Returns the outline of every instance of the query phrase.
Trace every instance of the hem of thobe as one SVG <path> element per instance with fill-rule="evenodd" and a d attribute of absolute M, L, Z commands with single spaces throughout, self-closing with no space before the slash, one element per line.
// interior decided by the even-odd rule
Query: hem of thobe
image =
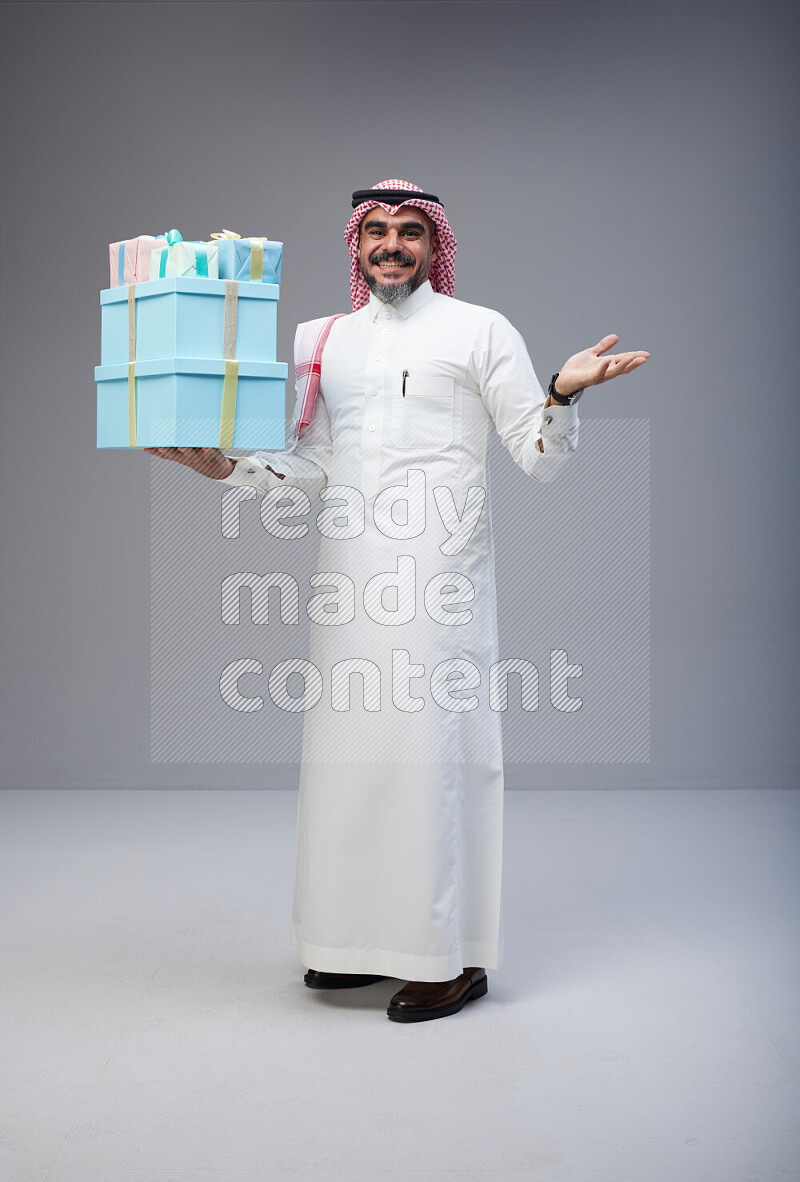
<path fill-rule="evenodd" d="M 291 942 L 299 949 L 304 966 L 317 971 L 352 974 L 377 974 L 408 981 L 426 981 L 437 982 L 453 980 L 460 975 L 465 967 L 482 967 L 495 970 L 501 966 L 499 944 L 473 941 L 461 943 L 460 951 L 440 956 L 427 956 L 380 949 L 345 949 L 320 946 L 304 942 L 299 924 L 291 925 Z"/>

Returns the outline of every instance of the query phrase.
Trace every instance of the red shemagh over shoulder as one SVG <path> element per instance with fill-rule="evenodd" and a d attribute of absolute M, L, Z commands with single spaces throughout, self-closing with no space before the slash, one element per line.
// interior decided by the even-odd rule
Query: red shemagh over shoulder
<path fill-rule="evenodd" d="M 439 240 L 437 259 L 433 264 L 428 278 L 434 291 L 449 296 L 453 296 L 454 286 L 454 265 L 457 242 L 446 216 L 443 206 L 436 200 L 426 200 L 431 194 L 415 199 L 415 194 L 423 194 L 423 190 L 418 186 L 400 179 L 387 179 L 373 186 L 373 190 L 391 190 L 392 202 L 396 202 L 399 195 L 407 191 L 410 196 L 398 203 L 383 202 L 372 196 L 367 197 L 356 206 L 344 232 L 344 238 L 349 248 L 351 257 L 350 278 L 350 289 L 353 312 L 368 303 L 370 291 L 359 266 L 358 253 L 359 225 L 368 210 L 380 206 L 393 216 L 404 205 L 412 205 L 423 210 L 435 224 Z"/>

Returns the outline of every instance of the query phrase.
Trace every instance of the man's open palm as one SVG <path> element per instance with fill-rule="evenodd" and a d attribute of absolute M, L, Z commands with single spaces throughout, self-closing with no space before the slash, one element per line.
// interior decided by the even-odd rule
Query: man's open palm
<path fill-rule="evenodd" d="M 642 350 L 621 353 L 604 357 L 599 356 L 613 346 L 619 339 L 617 334 L 608 334 L 595 345 L 571 356 L 561 369 L 558 383 L 559 387 L 570 386 L 575 390 L 592 385 L 597 385 L 619 375 L 630 373 L 636 368 L 645 363 L 650 353 Z"/>

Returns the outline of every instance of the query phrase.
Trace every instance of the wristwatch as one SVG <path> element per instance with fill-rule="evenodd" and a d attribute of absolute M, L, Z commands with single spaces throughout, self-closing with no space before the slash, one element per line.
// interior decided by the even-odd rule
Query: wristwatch
<path fill-rule="evenodd" d="M 562 405 L 573 405 L 579 400 L 583 393 L 585 388 L 581 388 L 568 397 L 555 392 L 555 383 L 559 375 L 560 370 L 552 376 L 548 389 L 548 394 L 556 402 Z"/>

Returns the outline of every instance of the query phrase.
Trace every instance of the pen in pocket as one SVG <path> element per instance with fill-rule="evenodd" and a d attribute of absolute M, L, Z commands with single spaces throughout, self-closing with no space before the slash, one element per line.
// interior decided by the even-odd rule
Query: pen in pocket
<path fill-rule="evenodd" d="M 406 380 L 410 373 L 406 370 L 404 370 L 402 376 L 402 396 L 405 396 Z"/>

